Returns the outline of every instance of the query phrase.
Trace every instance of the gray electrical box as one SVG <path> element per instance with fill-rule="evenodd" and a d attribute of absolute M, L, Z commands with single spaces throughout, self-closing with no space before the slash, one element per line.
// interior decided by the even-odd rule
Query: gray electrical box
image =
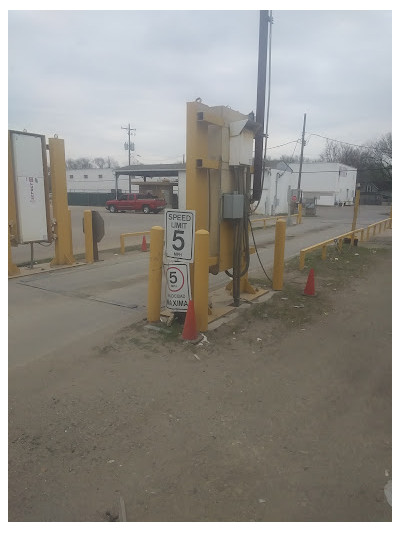
<path fill-rule="evenodd" d="M 239 219 L 243 218 L 244 204 L 244 195 L 240 194 L 223 194 L 223 219 Z"/>

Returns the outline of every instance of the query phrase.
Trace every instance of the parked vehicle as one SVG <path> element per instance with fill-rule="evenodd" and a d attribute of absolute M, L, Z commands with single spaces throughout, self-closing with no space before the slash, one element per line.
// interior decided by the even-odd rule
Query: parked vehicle
<path fill-rule="evenodd" d="M 111 213 L 115 213 L 119 211 L 140 211 L 146 214 L 153 212 L 154 213 L 159 213 L 166 205 L 166 200 L 147 194 L 130 193 L 121 195 L 118 199 L 110 200 L 107 201 L 105 206 Z"/>

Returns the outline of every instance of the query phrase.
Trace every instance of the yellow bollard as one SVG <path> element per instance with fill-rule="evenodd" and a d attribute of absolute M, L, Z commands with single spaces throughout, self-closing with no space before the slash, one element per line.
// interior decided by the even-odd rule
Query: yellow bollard
<path fill-rule="evenodd" d="M 124 236 L 122 233 L 120 236 L 120 253 L 123 254 L 125 253 L 125 245 Z"/>
<path fill-rule="evenodd" d="M 86 263 L 93 263 L 94 261 L 93 239 L 92 218 L 92 210 L 84 210 L 84 223 L 85 245 L 85 257 Z"/>
<path fill-rule="evenodd" d="M 305 266 L 305 255 L 306 255 L 305 251 L 301 250 L 300 252 L 299 261 L 299 270 L 303 270 Z"/>
<path fill-rule="evenodd" d="M 197 329 L 202 332 L 207 331 L 208 327 L 208 288 L 209 266 L 208 262 L 209 254 L 209 232 L 201 229 L 195 232 L 194 277 L 193 297 Z"/>
<path fill-rule="evenodd" d="M 370 237 L 370 226 L 371 225 L 367 226 L 367 230 L 366 239 L 368 241 Z"/>
<path fill-rule="evenodd" d="M 16 275 L 20 273 L 20 269 L 13 263 L 11 247 L 11 241 L 10 226 L 8 226 L 8 276 L 12 276 Z"/>
<path fill-rule="evenodd" d="M 300 203 L 299 202 L 298 207 L 297 224 L 301 224 L 302 222 L 302 204 Z"/>
<path fill-rule="evenodd" d="M 339 243 L 338 247 L 341 252 L 343 245 L 343 238 L 341 238 L 339 239 Z"/>
<path fill-rule="evenodd" d="M 322 246 L 322 250 L 321 257 L 322 260 L 326 260 L 327 258 L 327 245 L 323 245 L 325 246 Z"/>
<path fill-rule="evenodd" d="M 164 229 L 158 225 L 151 228 L 150 235 L 150 250 L 149 265 L 148 294 L 147 317 L 148 322 L 157 322 L 160 320 L 161 302 L 162 278 L 163 255 L 164 233 Z"/>
<path fill-rule="evenodd" d="M 282 219 L 278 219 L 276 222 L 275 241 L 274 255 L 273 278 L 273 290 L 282 290 L 283 286 L 284 258 L 285 241 L 286 229 L 286 220 Z"/>
<path fill-rule="evenodd" d="M 364 229 L 362 229 L 361 232 L 360 237 L 360 241 L 363 242 L 364 240 Z"/>
<path fill-rule="evenodd" d="M 56 231 L 57 237 L 55 240 L 55 255 L 50 266 L 74 264 L 75 260 L 72 251 L 72 230 L 70 220 L 70 212 L 68 208 L 68 202 L 66 180 L 65 154 L 64 143 L 63 139 L 53 138 L 49 138 L 49 145 L 50 168 L 52 192 L 53 216 L 56 221 Z"/>
<path fill-rule="evenodd" d="M 354 209 L 352 227 L 352 232 L 356 229 L 356 226 L 358 214 L 360 199 L 360 185 L 358 182 L 356 185 L 356 193 L 354 205 Z M 355 245 L 354 244 L 354 237 L 355 237 L 354 233 L 352 233 L 351 236 L 351 246 Z"/>

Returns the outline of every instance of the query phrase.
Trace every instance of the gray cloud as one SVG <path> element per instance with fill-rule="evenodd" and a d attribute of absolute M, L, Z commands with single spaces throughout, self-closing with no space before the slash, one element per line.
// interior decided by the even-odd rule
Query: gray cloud
<path fill-rule="evenodd" d="M 54 133 L 65 139 L 67 157 L 112 156 L 122 164 L 127 164 L 127 156 L 122 147 L 128 136 L 121 128 L 129 123 L 136 129 L 135 144 L 143 162 L 174 161 L 185 153 L 186 103 L 200 96 L 207 105 L 228 105 L 244 113 L 256 109 L 259 11 L 9 11 L 9 129 L 28 129 L 51 137 Z M 272 87 L 268 145 L 272 147 L 301 137 L 303 114 L 307 112 L 307 131 L 353 143 L 360 144 L 391 131 L 392 41 L 390 11 L 274 11 L 272 34 Z M 323 140 L 312 136 L 304 154 L 317 157 L 325 144 Z M 293 152 L 294 144 L 270 152 L 271 157 Z"/>

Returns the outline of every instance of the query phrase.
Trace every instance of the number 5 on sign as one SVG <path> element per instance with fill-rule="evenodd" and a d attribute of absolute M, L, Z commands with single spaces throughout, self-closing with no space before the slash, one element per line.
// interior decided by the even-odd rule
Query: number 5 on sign
<path fill-rule="evenodd" d="M 195 211 L 191 210 L 165 210 L 165 247 L 166 257 L 176 259 L 182 261 L 193 262 L 194 258 L 194 243 L 195 221 Z"/>
<path fill-rule="evenodd" d="M 189 267 L 188 263 L 176 263 L 166 265 L 166 307 L 171 310 L 178 311 L 187 311 L 191 297 L 190 286 Z"/>

